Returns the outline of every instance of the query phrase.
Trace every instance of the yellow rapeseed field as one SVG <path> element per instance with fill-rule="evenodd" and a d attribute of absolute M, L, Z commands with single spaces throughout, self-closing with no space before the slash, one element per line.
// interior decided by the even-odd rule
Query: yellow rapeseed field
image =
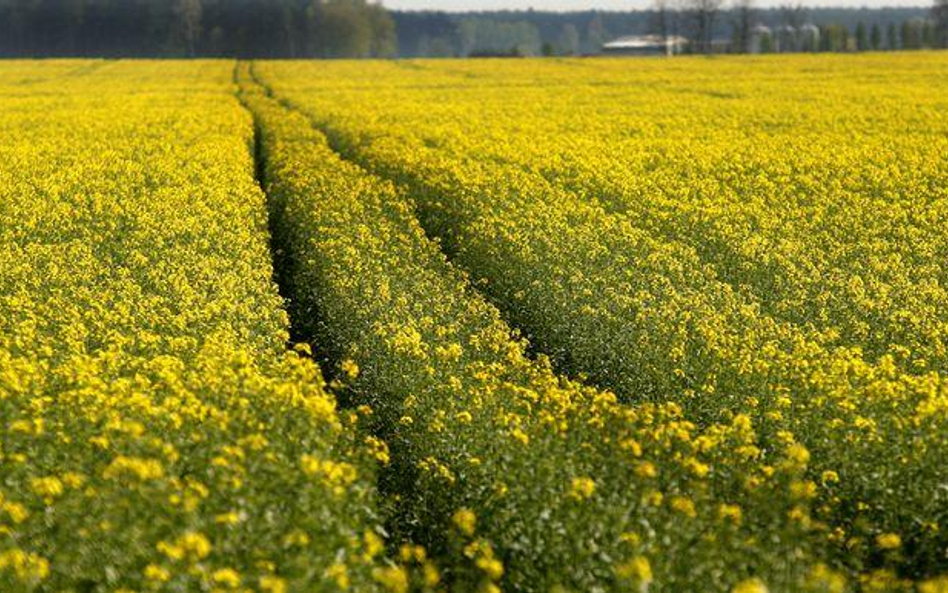
<path fill-rule="evenodd" d="M 948 53 L 691 58 L 304 62 L 160 61 L 10 61 L 0 65 L 0 591 L 501 591 L 948 592 L 948 130 Z"/>
<path fill-rule="evenodd" d="M 271 277 L 264 196 L 254 181 L 251 118 L 232 95 L 232 64 L 208 62 L 152 63 L 73 62 L 0 66 L 0 370 L 0 591 L 165 591 L 256 590 L 274 593 L 346 582 L 359 589 L 370 583 L 380 548 L 371 450 L 361 443 L 309 359 L 286 348 L 288 320 Z"/>
<path fill-rule="evenodd" d="M 647 402 L 678 405 L 697 431 L 746 418 L 755 430 L 756 463 L 769 474 L 793 459 L 804 475 L 787 485 L 789 508 L 769 507 L 807 531 L 822 558 L 855 586 L 896 588 L 946 572 L 948 501 L 942 460 L 948 457 L 948 389 L 944 380 L 946 327 L 945 206 L 948 195 L 948 55 L 923 53 L 910 55 L 816 56 L 666 60 L 577 60 L 360 63 L 258 63 L 253 70 L 259 83 L 286 106 L 306 115 L 341 155 L 391 183 L 408 199 L 424 230 L 537 350 L 550 356 L 556 368 L 613 392 L 634 411 Z M 573 548 L 571 569 L 552 574 L 539 560 L 516 558 L 507 582 L 529 589 L 542 574 L 583 589 L 611 581 L 591 566 L 585 575 Z M 651 558 L 682 562 L 660 547 L 675 538 L 656 528 Z M 682 590 L 670 573 L 652 568 L 655 587 Z M 702 561 L 696 553 L 679 572 L 700 575 Z M 599 563 L 616 557 L 595 535 Z M 780 590 L 772 575 L 747 575 Z M 689 504 L 668 496 L 665 503 L 687 512 Z M 689 586 L 715 588 L 708 577 Z M 503 544 L 518 551 L 525 537 Z M 735 584 L 741 575 L 730 573 L 721 580 Z M 731 554 L 723 544 L 716 561 Z M 585 481 L 572 494 L 589 491 Z"/>

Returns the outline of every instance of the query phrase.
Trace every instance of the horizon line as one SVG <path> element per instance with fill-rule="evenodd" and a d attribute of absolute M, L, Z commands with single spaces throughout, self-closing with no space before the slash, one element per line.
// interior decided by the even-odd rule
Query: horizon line
<path fill-rule="evenodd" d="M 616 9 L 608 8 L 573 9 L 539 9 L 531 7 L 525 8 L 505 8 L 501 9 L 483 8 L 455 9 L 421 8 L 394 8 L 384 7 L 388 12 L 413 13 L 473 14 L 482 13 L 507 13 L 514 14 L 523 13 L 570 14 L 602 13 L 623 14 L 654 11 L 652 7 L 642 8 Z M 864 10 L 868 11 L 891 10 L 909 10 L 913 9 L 930 10 L 932 5 L 919 3 L 911 5 L 853 6 L 830 4 L 803 4 L 795 5 L 805 9 L 830 10 Z M 768 5 L 764 6 L 754 6 L 755 10 L 779 10 L 785 7 L 780 5 Z M 732 10 L 734 6 L 727 6 L 719 9 L 723 11 Z"/>

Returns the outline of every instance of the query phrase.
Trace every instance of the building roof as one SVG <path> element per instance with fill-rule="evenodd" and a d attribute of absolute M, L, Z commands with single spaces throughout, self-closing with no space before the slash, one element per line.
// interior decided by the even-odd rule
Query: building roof
<path fill-rule="evenodd" d="M 628 36 L 624 36 L 608 42 L 603 45 L 603 49 L 609 49 L 613 50 L 622 49 L 636 49 L 663 48 L 670 46 L 682 45 L 688 42 L 686 38 L 679 36 L 671 36 L 664 38 L 658 35 L 632 35 Z"/>

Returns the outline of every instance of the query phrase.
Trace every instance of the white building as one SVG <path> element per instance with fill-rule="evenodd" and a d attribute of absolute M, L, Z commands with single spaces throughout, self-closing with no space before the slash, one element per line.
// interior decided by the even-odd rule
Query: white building
<path fill-rule="evenodd" d="M 682 53 L 687 42 L 686 38 L 679 36 L 671 36 L 664 38 L 658 35 L 631 35 L 618 38 L 602 45 L 602 54 L 607 55 L 621 55 L 636 56 L 659 55 L 672 55 Z"/>

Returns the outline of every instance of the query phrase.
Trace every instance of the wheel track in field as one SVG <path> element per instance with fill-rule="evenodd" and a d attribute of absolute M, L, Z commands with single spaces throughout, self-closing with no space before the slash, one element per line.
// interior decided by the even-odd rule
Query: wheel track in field
<path fill-rule="evenodd" d="M 639 500 L 638 489 L 643 487 L 642 482 L 634 477 L 627 468 L 617 470 L 608 466 L 614 464 L 621 465 L 626 456 L 620 455 L 613 444 L 621 443 L 622 439 L 602 435 L 611 435 L 618 430 L 622 434 L 626 434 L 626 430 L 630 431 L 637 430 L 635 422 L 631 419 L 635 414 L 634 407 L 615 404 L 615 399 L 609 394 L 599 392 L 596 397 L 601 397 L 611 402 L 614 407 L 605 406 L 612 411 L 598 411 L 600 404 L 595 402 L 591 394 L 596 393 L 594 389 L 586 389 L 562 379 L 563 375 L 556 376 L 549 368 L 532 359 L 520 357 L 518 361 L 527 361 L 527 365 L 532 369 L 539 369 L 539 371 L 529 371 L 550 379 L 554 379 L 559 387 L 553 388 L 543 387 L 544 390 L 549 389 L 549 391 L 538 391 L 537 394 L 543 397 L 537 407 L 546 411 L 559 410 L 548 398 L 560 389 L 569 390 L 577 397 L 576 407 L 579 411 L 560 410 L 563 414 L 564 421 L 571 425 L 575 421 L 576 428 L 571 439 L 584 439 L 584 447 L 570 447 L 570 455 L 575 456 L 571 457 L 552 455 L 547 455 L 547 453 L 559 451 L 558 447 L 567 446 L 563 444 L 551 444 L 543 439 L 533 436 L 525 440 L 522 445 L 516 444 L 517 453 L 513 453 L 513 461 L 510 461 L 510 454 L 501 455 L 495 452 L 494 447 L 504 447 L 488 442 L 492 440 L 507 441 L 504 429 L 490 433 L 490 439 L 480 439 L 484 442 L 480 444 L 472 451 L 484 453 L 488 464 L 498 463 L 503 464 L 512 464 L 516 465 L 522 462 L 530 461 L 528 468 L 540 468 L 537 474 L 529 473 L 541 484 L 550 480 L 544 473 L 541 465 L 536 462 L 535 455 L 543 454 L 543 460 L 555 459 L 559 460 L 556 469 L 550 471 L 557 474 L 567 471 L 572 471 L 582 465 L 579 459 L 588 454 L 592 456 L 600 455 L 604 457 L 603 463 L 596 463 L 594 469 L 588 470 L 584 474 L 601 477 L 603 488 L 620 486 L 623 490 L 628 489 L 628 494 L 621 495 L 620 503 L 611 508 L 600 509 L 603 513 L 603 517 L 619 513 L 623 515 L 616 523 L 621 523 L 629 519 L 625 513 L 632 513 L 636 506 L 632 501 Z M 270 130 L 273 124 L 272 130 L 280 130 L 278 120 L 267 115 L 269 107 L 260 103 L 262 94 L 269 101 L 274 109 L 285 112 L 286 117 L 293 117 L 294 124 L 303 126 L 320 136 L 318 149 L 314 143 L 314 150 L 319 150 L 320 157 L 343 163 L 351 171 L 363 175 L 389 187 L 395 187 L 383 176 L 377 175 L 359 165 L 357 161 L 347 158 L 330 139 L 328 143 L 324 141 L 329 139 L 327 134 L 323 132 L 320 126 L 314 123 L 312 119 L 286 102 L 273 97 L 273 93 L 258 81 L 243 82 L 247 80 L 245 70 L 241 69 L 241 73 L 244 77 L 242 83 L 242 98 L 246 98 L 244 105 L 254 116 L 258 129 L 256 141 L 257 146 L 264 145 L 264 153 L 260 154 L 259 148 L 257 149 L 258 167 L 264 159 L 268 168 L 273 167 L 272 172 L 273 178 L 268 177 L 271 173 L 265 172 L 258 181 L 262 181 L 265 188 L 273 191 L 267 192 L 268 198 L 272 200 L 271 205 L 274 209 L 270 211 L 271 219 L 270 218 L 271 228 L 276 230 L 273 237 L 273 244 L 279 247 L 282 243 L 287 251 L 294 248 L 295 254 L 287 254 L 291 260 L 295 257 L 303 257 L 311 261 L 319 257 L 320 251 L 313 251 L 312 247 L 304 247 L 308 243 L 307 234 L 299 235 L 299 228 L 311 228 L 315 225 L 321 224 L 317 215 L 312 218 L 305 216 L 301 219 L 287 222 L 284 231 L 294 226 L 298 227 L 296 233 L 288 232 L 284 236 L 280 229 L 275 227 L 279 227 L 282 223 L 278 222 L 274 225 L 274 217 L 279 218 L 287 203 L 283 201 L 287 191 L 291 194 L 295 192 L 303 192 L 296 195 L 305 195 L 309 191 L 313 191 L 316 196 L 322 191 L 321 189 L 307 190 L 305 185 L 295 186 L 289 181 L 290 189 L 280 188 L 281 183 L 276 181 L 287 167 L 288 162 L 291 169 L 297 165 L 296 159 L 287 160 L 281 160 L 279 149 L 274 150 L 274 155 L 267 154 L 271 149 L 273 141 L 278 144 L 284 139 L 291 145 L 298 141 L 291 130 L 286 132 L 285 138 L 277 135 L 275 140 L 273 134 L 260 133 L 263 129 Z M 428 518 L 427 514 L 418 515 L 418 500 L 422 499 L 425 505 L 431 505 L 436 508 L 444 505 L 444 500 L 435 491 L 433 497 L 430 486 L 415 484 L 414 476 L 424 472 L 416 471 L 412 472 L 419 462 L 427 459 L 421 451 L 427 452 L 433 450 L 413 440 L 411 432 L 399 434 L 398 426 L 388 427 L 376 425 L 373 429 L 375 433 L 383 437 L 388 437 L 391 430 L 393 438 L 390 442 L 392 446 L 392 466 L 388 466 L 380 476 L 381 480 L 380 488 L 383 493 L 391 495 L 396 494 L 401 498 L 393 497 L 390 501 L 395 513 L 403 513 L 405 518 L 395 515 L 389 525 L 393 532 L 409 540 L 414 539 L 419 542 L 428 545 L 435 545 L 433 549 L 438 550 L 437 543 L 440 538 L 445 537 L 443 533 L 446 529 L 440 527 L 439 519 L 419 521 L 413 524 L 408 523 L 414 518 Z M 407 402 L 403 402 L 401 396 L 405 396 L 405 390 L 398 386 L 404 382 L 388 373 L 387 379 L 394 379 L 396 386 L 391 388 L 391 393 L 386 392 L 390 385 L 383 383 L 376 383 L 375 387 L 370 387 L 366 390 L 358 392 L 360 399 L 364 397 L 369 398 L 371 403 L 376 404 L 371 399 L 373 395 L 389 400 L 388 408 L 377 408 L 377 413 L 383 417 L 391 417 L 397 420 L 399 415 L 410 413 L 417 418 L 417 422 L 429 419 L 423 414 L 415 415 Z M 400 220 L 411 221 L 412 228 L 418 227 L 418 234 L 411 235 L 431 249 L 430 255 L 443 264 L 436 269 L 432 268 L 436 273 L 440 271 L 440 277 L 446 278 L 458 271 L 459 276 L 464 275 L 461 267 L 451 263 L 440 248 L 438 241 L 430 239 L 430 233 L 426 234 L 415 212 L 409 206 L 404 210 L 405 218 Z M 519 538 L 515 538 L 514 542 L 509 538 L 500 540 L 499 552 L 505 555 L 505 562 L 511 559 L 513 567 L 517 567 L 517 560 L 527 563 L 538 561 L 536 556 L 532 556 L 530 552 L 531 546 L 524 547 Z M 522 535 L 526 538 L 535 537 L 539 534 L 547 534 L 546 527 L 542 526 L 549 520 L 555 525 L 559 525 L 562 520 L 559 515 L 559 507 L 551 503 L 545 498 L 530 498 L 531 503 L 536 502 L 538 508 L 548 514 L 552 508 L 553 520 L 547 515 L 538 517 L 540 527 L 531 527 Z M 511 368 L 495 371 L 501 378 L 496 380 L 501 382 L 509 380 L 502 378 L 508 373 L 514 378 L 509 379 L 513 384 L 523 387 L 527 390 L 538 388 L 539 383 L 533 383 L 536 379 L 533 374 L 526 374 L 518 364 L 510 361 Z M 339 351 L 333 352 L 333 337 L 327 338 L 314 335 L 314 343 L 321 352 L 328 352 L 330 365 L 335 366 L 341 359 Z M 662 543 L 673 549 L 682 545 L 690 550 L 695 546 L 699 545 L 700 536 L 686 531 L 675 537 L 670 538 L 675 541 Z M 612 536 L 605 536 L 602 520 L 590 520 L 591 526 L 577 527 L 581 531 L 588 529 L 590 531 L 585 536 L 597 538 L 596 541 L 608 547 L 607 542 L 612 541 Z M 341 309 L 331 303 L 326 303 L 326 309 L 321 314 L 335 320 L 336 326 L 344 326 L 350 323 L 357 323 L 356 327 L 362 327 L 364 322 L 356 320 L 347 320 L 344 315 L 340 316 Z M 485 294 L 470 283 L 465 280 L 463 290 L 463 297 L 482 302 L 487 307 L 497 310 Z M 444 284 L 416 282 L 420 276 L 410 276 L 412 284 L 422 285 L 430 291 L 423 294 L 444 294 L 448 295 L 447 301 L 452 301 L 451 294 L 455 294 L 455 303 L 457 294 L 449 290 L 439 291 L 438 287 L 445 288 Z M 453 308 L 451 314 L 443 319 L 456 319 L 465 327 L 479 326 L 480 322 L 470 315 L 465 314 L 461 309 Z M 448 435 L 453 447 L 455 442 L 465 443 L 464 429 L 456 430 L 458 426 L 450 425 L 445 434 Z M 466 486 L 465 496 L 477 501 L 481 500 L 476 493 L 481 491 L 480 482 L 475 480 L 472 487 L 470 483 Z M 592 414 L 593 418 L 598 418 L 601 412 L 609 420 L 609 426 L 602 426 L 590 422 L 580 421 L 580 418 L 585 419 L 587 414 Z M 721 494 L 734 492 L 732 487 L 723 488 L 719 484 L 712 487 L 715 496 L 722 496 L 727 497 L 731 494 Z M 330 227 L 328 231 L 328 246 L 323 248 L 322 253 L 336 245 L 332 238 L 338 235 Z M 498 396 L 500 409 L 512 410 L 510 402 L 504 399 L 512 396 Z M 411 204 L 411 200 L 400 191 L 391 194 L 398 197 L 398 201 L 404 201 L 406 205 Z M 520 498 L 524 489 L 536 493 L 539 486 L 526 486 L 521 488 L 517 487 L 521 492 L 514 495 Z M 451 393 L 456 397 L 447 399 L 455 399 L 459 401 L 465 401 L 466 396 L 458 387 L 459 391 Z M 347 187 L 344 180 L 340 178 L 336 178 L 329 187 Z M 551 492 L 555 496 L 563 482 L 557 477 L 557 489 L 547 489 L 547 497 Z M 453 463 L 458 457 L 452 457 L 449 449 L 448 451 L 440 450 L 448 454 L 447 461 L 454 467 L 460 467 Z M 715 505 L 706 505 L 699 509 L 701 513 L 712 513 Z M 284 285 L 280 290 L 292 296 L 295 292 L 292 287 Z M 720 480 L 724 483 L 730 484 L 727 471 L 722 471 Z M 516 336 L 510 337 L 510 325 L 505 325 L 507 340 L 516 341 Z M 344 329 L 337 332 L 336 342 L 343 340 L 346 333 Z M 503 476 L 518 476 L 522 474 L 518 472 L 506 472 L 498 475 Z M 307 291 L 307 283 L 305 278 L 299 280 L 301 284 L 299 288 Z M 284 270 L 280 277 L 285 278 L 292 276 L 292 270 Z M 315 161 L 310 161 L 309 166 L 319 171 L 320 164 Z M 509 527 L 509 518 L 501 517 L 500 524 Z M 408 291 L 401 294 L 413 295 L 418 298 L 422 293 Z M 517 507 L 519 515 L 529 510 L 521 505 Z M 481 360 L 481 354 L 474 354 L 472 361 L 476 362 Z M 297 294 L 301 300 L 306 300 L 305 291 Z M 446 368 L 452 368 L 447 364 L 435 362 L 435 366 L 442 366 Z M 766 514 L 768 518 L 772 502 L 768 501 L 767 506 L 768 510 Z M 680 554 L 670 554 L 669 558 L 685 557 Z M 472 384 L 469 388 L 478 394 L 478 388 Z M 681 488 L 688 490 L 688 480 L 683 480 L 685 484 Z M 706 488 L 703 484 L 699 489 L 701 493 L 706 493 Z M 391 368 L 391 363 L 383 360 L 381 366 L 387 365 Z M 350 221 L 357 225 L 361 224 L 358 218 Z M 565 563 L 561 562 L 555 570 L 561 570 Z M 398 441 L 399 437 L 406 442 L 400 447 Z M 782 526 L 783 518 L 773 519 Z M 419 484 L 423 482 L 424 476 L 417 476 Z M 538 524 L 528 519 L 525 524 L 532 525 Z M 677 529 L 671 529 L 668 534 L 679 533 Z M 399 472 L 407 472 L 406 476 L 394 475 Z M 621 429 L 611 423 L 621 422 Z M 642 438 L 650 438 L 642 433 L 636 433 Z M 300 319 L 293 320 L 299 324 L 306 323 Z M 483 422 L 484 417 L 480 417 L 474 423 Z M 670 467 L 670 464 L 660 463 L 661 467 Z M 305 151 L 305 147 L 300 149 L 298 144 L 295 150 Z M 469 343 L 462 340 L 460 341 L 467 348 Z M 565 441 L 558 441 L 554 438 L 553 443 L 565 443 Z M 437 516 L 438 510 L 431 512 L 432 516 Z M 530 571 L 530 566 L 524 569 L 521 564 L 521 570 Z M 309 296 L 313 298 L 313 292 L 310 287 Z M 519 453 L 520 449 L 526 449 L 528 452 Z M 503 528 L 498 528 L 501 535 L 503 537 Z M 601 576 L 596 578 L 605 578 L 608 583 L 610 578 Z M 477 347 L 472 345 L 471 349 L 477 352 Z M 370 297 L 362 296 L 358 298 L 363 300 Z M 415 269 L 410 263 L 409 267 L 413 272 Z M 492 356 L 484 360 L 496 360 Z M 413 398 L 415 392 L 413 390 L 409 397 Z M 461 451 L 469 451 L 462 445 Z M 305 188 L 299 190 L 291 189 L 295 187 Z M 489 503 L 484 508 L 491 510 Z M 437 384 L 434 382 L 435 392 L 437 392 Z M 359 360 L 360 364 L 370 361 Z M 437 338 L 431 344 L 438 344 Z M 300 268 L 307 266 L 301 262 Z M 645 409 L 653 409 L 648 404 Z M 673 420 L 671 424 L 676 424 L 678 420 Z M 314 316 L 311 310 L 307 315 Z M 458 376 L 465 377 L 462 371 Z M 481 509 L 477 505 L 476 501 L 474 508 Z M 411 374 L 415 371 L 409 370 L 407 374 Z M 532 410 L 533 403 L 527 407 Z M 276 182 L 276 186 L 271 186 L 272 182 Z M 330 196 L 333 190 L 327 190 Z M 510 590 L 519 590 L 516 586 Z M 530 447 L 526 447 L 528 443 L 532 443 Z M 386 484 L 386 480 L 390 480 L 390 484 Z M 502 458 L 503 462 L 495 461 Z M 327 206 L 331 211 L 333 206 Z M 315 312 L 316 317 L 321 312 Z M 575 482 L 575 472 L 572 476 Z M 304 337 L 311 337 L 311 335 L 304 335 Z M 675 412 L 676 419 L 679 412 Z M 769 527 L 766 532 L 771 533 Z M 315 320 L 318 325 L 321 321 Z M 761 517 L 760 513 L 754 516 Z M 454 565 L 455 571 L 459 568 Z M 561 579 L 566 572 L 560 575 Z M 523 590 L 532 590 L 529 587 Z M 432 449 L 437 452 L 439 448 Z M 525 373 L 522 378 L 520 373 Z M 452 409 L 449 404 L 447 409 Z M 299 212 L 299 206 L 295 209 Z M 532 400 L 534 404 L 538 400 Z M 416 447 L 420 451 L 414 451 Z M 760 519 L 769 521 L 772 519 Z M 378 390 L 373 393 L 372 389 Z M 389 474 L 387 479 L 384 475 Z M 539 560 L 541 566 L 543 561 Z M 533 412 L 526 412 L 527 415 Z M 529 453 L 532 448 L 533 453 Z M 674 563 L 672 559 L 668 561 Z M 346 303 L 345 299 L 341 302 Z M 445 322 L 449 325 L 450 321 Z M 349 231 L 343 231 L 344 234 Z"/>
<path fill-rule="evenodd" d="M 339 158 L 357 167 L 372 176 L 389 181 L 400 188 L 406 189 L 405 184 L 400 181 L 368 167 L 362 159 L 352 150 L 347 149 L 347 144 L 338 132 L 329 126 L 320 124 L 289 100 L 276 94 L 271 87 L 261 80 L 254 70 L 254 62 L 250 61 L 248 69 L 248 74 L 252 83 L 267 97 L 273 100 L 288 111 L 299 114 L 305 118 L 313 128 L 325 136 L 330 147 Z M 433 232 L 420 211 L 416 201 L 409 199 L 414 215 L 429 241 L 435 243 L 451 264 L 456 268 L 471 276 L 470 288 L 492 305 L 499 311 L 503 320 L 515 333 L 516 337 L 526 338 L 529 356 L 534 357 L 551 354 L 543 348 L 524 324 L 520 323 L 515 314 L 509 311 L 492 295 L 478 287 L 470 270 L 457 264 L 450 250 L 445 248 L 440 236 Z M 570 372 L 571 364 L 555 364 L 557 374 L 572 379 L 576 379 L 576 373 Z M 277 280 L 281 287 L 281 296 L 286 291 L 285 298 L 289 298 L 292 292 L 285 282 L 287 274 L 280 272 Z M 609 385 L 596 385 L 580 373 L 580 381 L 604 389 L 609 389 Z M 329 355 L 326 360 L 333 367 L 341 360 L 340 356 Z M 556 362 L 570 356 L 568 352 L 550 358 Z M 278 257 L 285 251 L 286 246 L 276 248 L 273 252 Z M 262 180 L 259 169 L 263 165 L 262 160 L 257 159 L 258 181 Z M 289 306 L 292 327 L 296 328 L 292 306 Z M 306 336 L 294 328 L 294 335 L 302 340 Z M 279 261 L 275 261 L 275 268 L 285 269 Z M 255 143 L 259 144 L 259 134 L 255 134 Z M 235 82 L 237 75 L 235 66 Z M 432 237 L 440 239 L 435 241 Z"/>
<path fill-rule="evenodd" d="M 532 356 L 547 355 L 553 361 L 558 374 L 572 378 L 579 377 L 582 381 L 602 389 L 619 391 L 621 397 L 632 400 L 631 394 L 622 392 L 619 385 L 589 377 L 590 370 L 576 360 L 571 348 L 556 346 L 539 331 L 534 331 L 529 314 L 519 312 L 490 290 L 485 290 L 479 281 L 481 274 L 457 261 L 455 241 L 444 233 L 439 233 L 418 200 L 410 197 L 415 217 L 429 239 L 434 238 L 441 251 L 455 267 L 464 271 L 471 277 L 471 286 L 500 312 L 507 325 L 526 338 Z M 342 159 L 379 178 L 389 181 L 406 192 L 437 195 L 438 190 L 427 186 L 424 181 L 403 178 L 374 164 L 363 156 L 346 134 L 328 123 L 319 121 L 288 98 L 280 96 L 257 75 L 252 61 L 248 70 L 251 80 L 263 93 L 289 111 L 302 115 L 314 128 L 325 136 L 331 149 Z M 676 239 L 670 242 L 695 255 L 697 263 L 710 273 L 713 281 L 730 290 L 747 307 L 756 308 L 762 318 L 772 319 L 806 335 L 806 339 L 822 344 L 800 326 L 770 314 L 768 307 L 753 295 L 749 295 L 731 278 L 721 276 L 720 271 L 692 246 Z M 606 217 L 623 221 L 656 241 L 668 241 L 666 236 L 655 237 L 653 232 L 638 225 L 630 218 L 596 199 L 594 206 L 601 208 Z M 530 175 L 537 175 L 551 186 L 570 191 L 568 188 L 529 168 L 508 164 L 504 158 L 499 164 L 507 164 Z M 650 382 L 643 389 L 648 392 L 654 391 Z"/>
<path fill-rule="evenodd" d="M 589 196 L 590 203 L 614 220 L 620 220 L 660 243 L 675 246 L 692 258 L 698 272 L 706 274 L 711 281 L 732 292 L 744 307 L 757 309 L 759 316 L 791 329 L 804 339 L 829 351 L 840 349 L 859 349 L 866 353 L 861 357 L 870 364 L 878 364 L 878 359 L 887 352 L 883 347 L 871 348 L 850 336 L 845 327 L 835 322 L 810 321 L 795 310 L 781 310 L 778 302 L 766 294 L 776 272 L 769 264 L 764 275 L 742 273 L 734 247 L 709 234 L 707 244 L 700 243 L 692 233 L 682 237 L 669 223 L 653 225 L 639 223 L 620 198 L 612 199 L 597 195 L 591 186 L 575 183 L 552 172 L 514 162 L 502 156 L 490 155 L 488 160 L 542 180 L 551 187 L 573 194 L 580 193 Z M 286 108 L 303 115 L 329 139 L 330 145 L 340 157 L 359 166 L 373 174 L 414 192 L 429 192 L 424 182 L 417 182 L 383 170 L 363 158 L 358 147 L 354 147 L 347 135 L 296 106 L 292 100 L 279 96 L 256 75 L 253 79 L 268 95 Z M 571 363 L 571 353 L 551 347 L 529 331 L 531 324 L 528 320 L 518 318 L 517 312 L 504 305 L 487 290 L 481 290 L 490 301 L 500 309 L 510 325 L 525 333 L 535 352 L 557 353 L 556 360 L 562 361 L 560 372 L 580 372 L 584 370 Z M 429 236 L 442 240 L 443 252 L 461 268 L 466 269 L 475 277 L 474 270 L 457 263 L 456 248 L 451 246 L 450 238 L 434 229 L 423 208 L 414 199 L 416 216 Z M 927 369 L 920 370 L 908 362 L 897 359 L 897 364 L 904 375 L 923 375 Z M 657 221 L 661 216 L 652 216 Z M 602 384 L 607 389 L 612 385 Z"/>
<path fill-rule="evenodd" d="M 282 299 L 289 318 L 290 347 L 296 344 L 308 344 L 312 342 L 312 333 L 301 326 L 302 311 L 298 311 L 292 279 L 290 249 L 273 211 L 270 195 L 266 187 L 265 160 L 263 152 L 262 136 L 257 116 L 244 99 L 242 95 L 239 73 L 240 61 L 235 61 L 232 78 L 235 89 L 235 97 L 244 109 L 253 119 L 254 131 L 252 144 L 249 148 L 253 163 L 255 180 L 267 199 L 267 217 L 268 245 L 271 257 L 274 282 Z M 331 344 L 320 341 L 318 348 L 312 351 L 311 355 L 318 364 L 324 377 L 330 381 L 334 378 L 334 372 L 341 360 L 340 356 L 334 355 Z M 349 402 L 344 399 L 344 393 L 336 393 L 340 406 L 348 407 Z M 309 314 L 318 316 L 318 311 Z"/>
<path fill-rule="evenodd" d="M 346 132 L 334 128 L 330 123 L 318 121 L 304 110 L 297 107 L 291 100 L 279 96 L 258 77 L 251 67 L 250 73 L 256 86 L 280 105 L 290 111 L 302 115 L 311 126 L 325 136 L 330 147 L 338 157 L 381 179 L 386 180 L 405 190 L 425 192 L 437 191 L 430 188 L 426 188 L 424 182 L 406 181 L 389 172 L 383 167 L 379 168 L 362 158 L 358 148 L 353 146 L 348 140 Z M 527 327 L 522 323 L 518 323 L 516 317 L 517 313 L 504 305 L 503 301 L 493 297 L 490 290 L 485 290 L 473 283 L 471 287 L 503 313 L 508 326 L 514 328 Z M 815 389 L 800 373 L 796 367 L 791 367 L 786 370 L 786 379 L 804 395 Z M 923 378 L 900 374 L 898 379 L 913 398 L 922 392 L 920 386 Z M 567 376 L 574 372 L 581 372 L 585 370 L 579 365 L 569 365 L 569 359 L 557 358 L 556 371 L 562 376 Z M 427 224 L 424 214 L 416 201 L 412 200 L 414 204 L 415 215 L 428 237 L 443 238 Z M 865 377 L 860 376 L 845 388 L 858 394 L 873 393 L 870 383 L 860 383 Z M 813 359 L 815 363 L 827 364 L 846 354 L 831 350 Z M 457 268 L 471 272 L 467 267 L 458 263 L 449 245 L 446 250 L 440 241 L 436 241 L 442 251 Z M 878 370 L 878 365 L 863 361 L 860 357 L 859 363 L 865 367 L 866 377 L 874 377 Z M 795 331 L 802 339 L 806 336 L 799 327 L 793 324 L 783 324 L 772 316 L 769 320 Z M 712 421 L 716 412 L 712 409 L 706 417 L 701 410 L 695 408 L 701 422 Z M 802 423 L 811 420 L 812 412 L 806 412 L 798 419 Z M 606 388 L 614 387 L 607 382 L 591 382 Z M 906 504 L 907 510 L 919 504 L 917 500 Z M 540 346 L 534 352 L 545 350 L 542 341 L 534 341 Z M 883 415 L 875 419 L 881 421 L 886 420 L 888 412 L 882 411 Z M 663 396 L 674 395 L 671 391 L 663 390 L 659 393 Z M 719 409 L 730 404 L 726 402 L 712 405 Z M 820 447 L 821 440 L 814 437 L 813 444 Z M 818 449 L 817 460 L 826 451 Z M 842 381 L 850 381 L 849 377 L 840 375 Z M 785 357 L 793 353 L 788 351 L 781 354 Z M 876 485 L 870 491 L 874 497 Z M 768 317 L 758 311 L 762 319 Z M 854 467 L 862 461 L 853 461 Z M 910 438 L 906 433 L 903 438 Z M 835 463 L 840 461 L 833 457 Z M 832 375 L 834 381 L 837 375 Z"/>
<path fill-rule="evenodd" d="M 329 126 L 321 125 L 290 101 L 275 94 L 272 88 L 262 81 L 254 71 L 254 62 L 251 61 L 247 70 L 251 83 L 267 97 L 273 100 L 285 109 L 303 116 L 314 129 L 325 136 L 331 149 L 341 159 L 357 167 L 368 175 L 391 182 L 398 187 L 405 189 L 404 184 L 369 168 L 348 149 L 339 134 Z M 496 308 L 504 321 L 513 331 L 515 337 L 526 337 L 530 358 L 549 354 L 534 341 L 530 332 L 499 302 L 488 293 L 478 288 L 470 270 L 457 264 L 450 251 L 445 249 L 440 237 L 431 231 L 414 200 L 409 200 L 416 218 L 429 241 L 438 246 L 452 266 L 471 276 L 470 288 Z M 287 254 L 289 247 L 280 237 L 281 233 L 270 215 L 267 220 L 270 227 L 271 249 L 274 259 L 274 275 L 290 314 L 292 341 L 304 342 L 313 337 L 299 325 L 299 312 L 294 310 L 293 292 L 287 267 L 288 263 Z M 334 371 L 343 358 L 327 340 L 319 340 L 318 360 L 327 378 L 332 379 Z M 260 132 L 255 133 L 253 151 L 258 183 L 264 188 L 264 160 L 261 153 Z M 568 371 L 565 365 L 557 365 L 556 373 L 574 380 L 576 375 Z M 234 79 L 236 84 L 239 64 L 235 66 Z M 582 376 L 581 381 L 592 384 Z M 597 387 L 609 389 L 607 385 Z M 254 113 L 245 105 L 248 112 Z"/>

